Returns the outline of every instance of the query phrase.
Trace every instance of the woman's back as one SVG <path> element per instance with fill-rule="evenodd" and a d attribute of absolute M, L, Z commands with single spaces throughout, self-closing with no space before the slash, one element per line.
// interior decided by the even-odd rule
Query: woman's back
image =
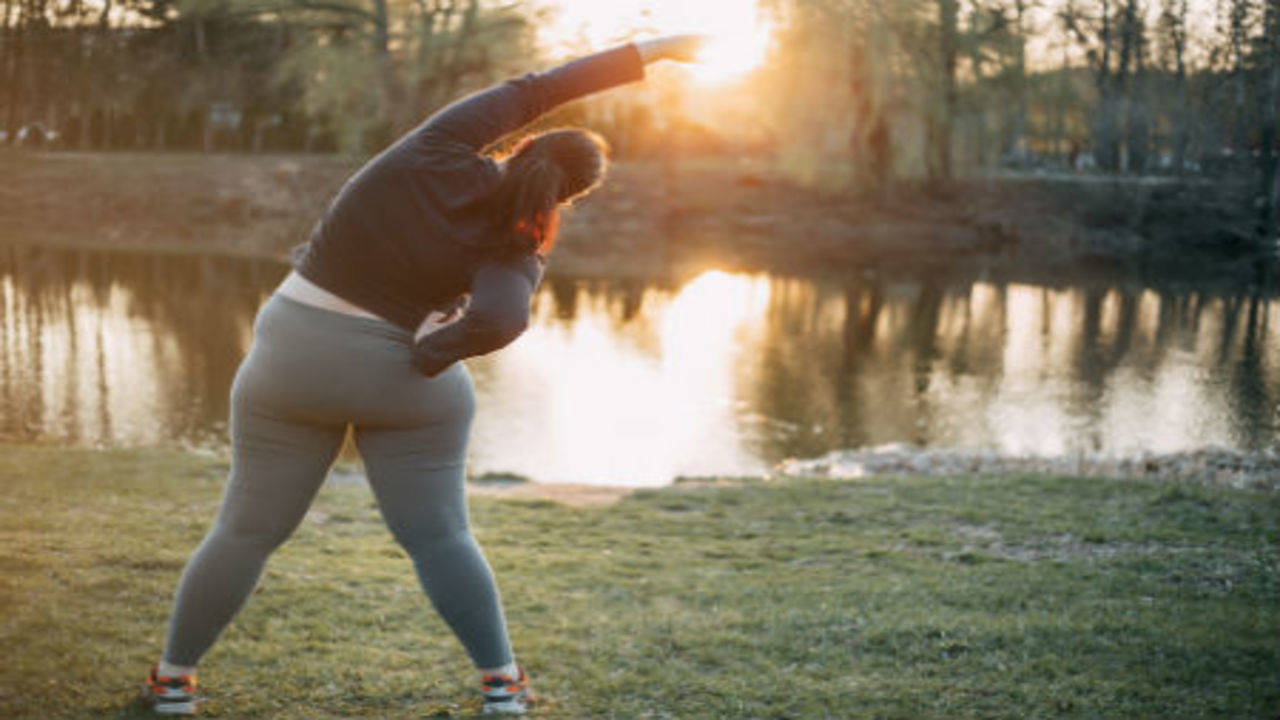
<path fill-rule="evenodd" d="M 497 162 L 481 154 L 484 148 L 561 103 L 603 88 L 643 78 L 644 62 L 634 45 L 628 44 L 540 73 L 528 74 L 466 97 L 437 112 L 364 165 L 340 190 L 306 242 L 294 248 L 294 268 L 308 280 L 411 332 L 429 311 L 443 308 L 470 288 L 477 268 L 504 254 L 501 237 L 484 202 L 502 178 Z"/>

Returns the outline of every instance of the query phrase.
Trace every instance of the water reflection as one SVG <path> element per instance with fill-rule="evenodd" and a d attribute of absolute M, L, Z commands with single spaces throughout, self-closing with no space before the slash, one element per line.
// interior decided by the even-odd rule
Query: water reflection
<path fill-rule="evenodd" d="M 473 463 L 482 466 L 498 466 L 533 477 L 618 483 L 645 483 L 682 474 L 759 473 L 766 468 L 743 442 L 740 360 L 758 339 L 758 319 L 767 306 L 770 290 L 768 280 L 736 277 L 713 271 L 701 276 L 676 291 L 578 287 L 573 283 L 553 283 L 551 293 L 539 296 L 533 328 L 507 350 L 473 363 L 481 408 L 503 408 L 480 415 L 473 441 Z"/>
<path fill-rule="evenodd" d="M 504 352 L 470 362 L 480 402 L 470 459 L 473 472 L 518 472 L 541 480 L 657 484 L 680 474 L 755 473 L 783 457 L 817 455 L 831 449 L 896 441 L 1030 453 L 1168 451 L 1215 445 L 1258 449 L 1276 442 L 1275 410 L 1280 399 L 1280 354 L 1275 337 L 1280 305 L 1276 298 L 1139 284 L 1040 285 L 1005 281 L 946 281 L 930 275 L 895 281 L 857 276 L 842 284 L 711 271 L 679 283 L 548 278 L 535 301 L 535 322 L 529 332 Z M 0 435 L 10 438 L 52 438 L 95 446 L 225 442 L 228 387 L 250 343 L 254 313 L 288 268 L 270 261 L 62 250 L 3 245 L 0 249 Z"/>
<path fill-rule="evenodd" d="M 911 284 L 850 283 L 842 293 L 793 280 L 795 288 L 780 293 L 765 323 L 771 332 L 763 344 L 766 366 L 757 401 L 771 418 L 792 421 L 792 431 L 770 434 L 765 456 L 812 455 L 829 448 L 909 441 L 927 445 L 996 449 L 1007 452 L 1049 454 L 1084 451 L 1126 452 L 1179 450 L 1215 444 L 1256 449 L 1274 442 L 1277 393 L 1276 300 L 1257 297 L 1216 297 L 1197 292 L 1169 293 L 1140 287 L 1052 287 L 976 282 L 947 288 L 927 278 Z"/>
<path fill-rule="evenodd" d="M 0 295 L 3 323 L 0 333 L 0 434 L 13 438 L 55 437 L 89 445 L 154 444 L 179 439 L 204 443 L 224 437 L 231 377 L 250 342 L 253 313 L 282 273 L 277 263 L 213 257 L 182 258 L 160 255 L 94 253 L 0 246 Z"/>

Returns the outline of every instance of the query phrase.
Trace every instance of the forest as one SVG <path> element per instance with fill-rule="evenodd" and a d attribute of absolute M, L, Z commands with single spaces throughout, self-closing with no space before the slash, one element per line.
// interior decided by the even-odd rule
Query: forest
<path fill-rule="evenodd" d="M 1274 240 L 1280 184 L 1277 180 L 1277 109 L 1280 104 L 1280 0 L 760 0 L 756 11 L 771 33 L 765 60 L 735 82 L 708 89 L 674 68 L 643 88 L 624 88 L 565 108 L 548 122 L 585 122 L 606 134 L 620 159 L 703 156 L 756 156 L 800 184 L 830 192 L 875 197 L 904 182 L 942 192 L 966 177 L 994 173 L 1066 173 L 1231 187 L 1259 239 Z M 7 144 L 78 150 L 184 150 L 365 155 L 376 151 L 442 104 L 467 91 L 592 50 L 583 39 L 553 48 L 539 32 L 558 8 L 536 2 L 476 0 L 4 0 L 0 41 L 0 133 Z"/>

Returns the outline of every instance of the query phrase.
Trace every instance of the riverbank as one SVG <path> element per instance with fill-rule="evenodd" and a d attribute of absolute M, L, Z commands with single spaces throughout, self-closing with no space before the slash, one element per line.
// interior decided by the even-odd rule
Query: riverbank
<path fill-rule="evenodd" d="M 612 167 L 610 181 L 567 215 L 554 267 L 562 274 L 656 276 L 686 265 L 803 273 L 859 271 L 893 273 L 896 267 L 936 266 L 942 271 L 979 260 L 986 270 L 1012 267 L 1051 275 L 1066 268 L 1108 271 L 1269 286 L 1279 283 L 1274 251 L 1253 243 L 1251 221 L 1237 206 L 1230 188 L 1203 182 L 1190 185 L 1161 180 L 1083 176 L 994 175 L 966 180 L 944 198 L 905 185 L 880 198 L 831 197 L 800 188 L 770 171 L 764 161 L 721 159 L 677 163 L 621 162 Z M 290 247 L 304 239 L 330 199 L 359 163 L 335 156 L 269 156 L 139 153 L 29 153 L 0 151 L 0 172 L 11 181 L 0 188 L 0 241 L 177 251 L 203 251 L 285 258 Z"/>
<path fill-rule="evenodd" d="M 1007 477 L 743 480 L 634 491 L 611 506 L 571 507 L 550 500 L 473 496 L 472 523 L 501 583 L 514 642 L 547 702 L 538 716 L 560 718 L 635 717 L 1264 717 L 1277 707 L 1277 549 L 1280 545 L 1280 505 L 1274 492 L 1186 482 L 1152 483 L 1021 475 Z M 0 667 L 0 717 L 137 717 L 130 694 L 160 645 L 173 585 L 216 510 L 226 469 L 223 459 L 173 450 L 87 450 L 7 443 L 0 448 L 0 601 L 5 658 Z M 420 595 L 407 558 L 389 537 L 364 487 L 326 485 L 297 534 L 271 559 L 257 592 L 202 665 L 209 717 L 464 717 L 478 707 L 464 655 Z"/>
<path fill-rule="evenodd" d="M 778 476 L 839 478 L 844 479 L 876 476 L 919 475 L 938 477 L 977 474 L 1007 475 L 1012 474 L 1063 475 L 1120 480 L 1209 482 L 1233 487 L 1280 491 L 1280 440 L 1279 436 L 1273 448 L 1253 452 L 1227 448 L 1205 448 L 1180 452 L 1159 453 L 1149 452 L 1121 455 L 1099 453 L 1047 456 L 1002 454 L 997 452 L 923 447 L 900 443 L 868 448 L 837 450 L 815 458 L 785 460 L 775 469 Z"/>

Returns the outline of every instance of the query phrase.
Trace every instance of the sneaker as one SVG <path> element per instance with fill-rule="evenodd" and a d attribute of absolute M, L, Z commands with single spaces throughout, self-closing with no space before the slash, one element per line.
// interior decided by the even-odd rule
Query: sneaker
<path fill-rule="evenodd" d="M 172 677 L 166 676 L 157 676 L 158 664 L 151 668 L 149 675 L 142 686 L 141 699 L 151 705 L 153 712 L 162 715 L 193 715 L 196 711 L 196 702 L 200 699 L 194 694 L 197 683 L 195 675 L 188 675 Z"/>
<path fill-rule="evenodd" d="M 528 678 L 522 666 L 517 665 L 519 673 L 517 678 L 500 675 L 486 675 L 482 676 L 483 704 L 482 714 L 524 714 L 528 706 L 536 701 L 529 687 Z"/>

